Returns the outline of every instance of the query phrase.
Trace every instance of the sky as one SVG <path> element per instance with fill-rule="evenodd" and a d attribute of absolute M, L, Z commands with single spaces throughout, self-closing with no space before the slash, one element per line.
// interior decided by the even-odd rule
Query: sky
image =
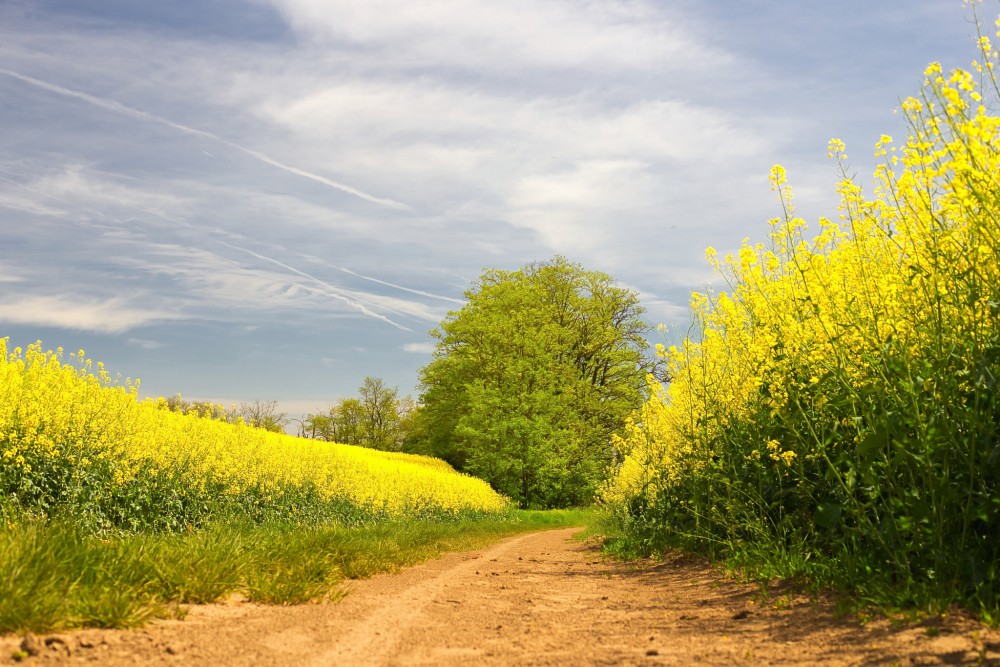
<path fill-rule="evenodd" d="M 837 166 L 826 157 L 829 138 L 840 137 L 861 184 L 871 183 L 874 144 L 882 133 L 904 138 L 899 100 L 918 92 L 928 63 L 967 68 L 974 57 L 974 26 L 961 0 L 803 2 L 797 0 L 174 0 L 0 0 L 0 335 L 13 347 L 41 340 L 45 348 L 83 349 L 114 373 L 142 380 L 142 396 L 175 395 L 225 404 L 274 399 L 291 418 L 318 411 L 355 392 L 367 374 L 416 396 L 419 369 L 431 360 L 431 329 L 463 303 L 463 294 L 486 267 L 510 269 L 561 254 L 638 292 L 650 322 L 684 333 L 690 293 L 713 284 L 704 249 L 735 250 L 744 238 L 761 241 L 780 209 L 766 178 L 773 163 L 785 165 L 803 218 L 836 217 Z M 993 22 L 1000 4 L 988 0 L 980 11 Z"/>

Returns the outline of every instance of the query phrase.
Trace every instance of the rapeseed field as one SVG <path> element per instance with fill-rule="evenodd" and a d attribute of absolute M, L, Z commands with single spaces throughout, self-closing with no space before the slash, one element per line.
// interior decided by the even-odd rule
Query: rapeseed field
<path fill-rule="evenodd" d="M 981 56 L 969 70 L 946 72 L 936 63 L 927 67 L 922 92 L 901 103 L 909 134 L 902 143 L 883 135 L 874 148 L 879 163 L 870 195 L 851 176 L 844 143 L 831 140 L 828 154 L 839 166 L 839 211 L 810 230 L 796 212 L 785 169 L 776 165 L 769 176 L 783 213 L 771 222 L 767 243 L 751 244 L 721 258 L 709 247 L 706 256 L 728 287 L 692 297 L 693 332 L 679 344 L 659 349 L 670 368 L 667 387 L 652 383 L 651 398 L 616 444 L 624 459 L 602 495 L 645 549 L 680 543 L 757 567 L 764 575 L 795 575 L 851 588 L 864 598 L 903 604 L 960 600 L 996 614 L 1000 589 L 1000 123 L 994 49 L 987 36 L 980 35 Z"/>
<path fill-rule="evenodd" d="M 63 350 L 44 350 L 40 343 L 8 351 L 7 340 L 0 340 L 0 495 L 7 508 L 50 517 L 65 516 L 93 530 L 189 529 L 216 517 L 307 523 L 335 522 L 348 525 L 384 520 L 423 518 L 469 518 L 502 514 L 509 503 L 482 481 L 457 473 L 442 461 L 421 456 L 385 452 L 299 438 L 167 409 L 165 400 L 138 400 L 139 381 L 114 379 L 102 365 L 87 358 L 82 350 L 65 359 Z"/>

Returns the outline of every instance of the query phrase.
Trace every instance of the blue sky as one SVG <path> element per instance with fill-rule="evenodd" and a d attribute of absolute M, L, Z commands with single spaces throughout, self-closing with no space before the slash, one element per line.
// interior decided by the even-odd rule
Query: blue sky
<path fill-rule="evenodd" d="M 712 281 L 703 249 L 734 250 L 744 237 L 760 240 L 779 209 L 766 179 L 771 164 L 785 165 L 805 219 L 835 214 L 836 167 L 825 157 L 828 139 L 840 137 L 862 182 L 870 180 L 872 147 L 881 133 L 904 135 L 897 102 L 917 91 L 928 62 L 964 68 L 974 56 L 974 29 L 960 0 L 802 2 L 798 0 L 423 0 L 178 0 L 156 3 L 121 0 L 3 0 L 0 8 L 0 337 L 86 352 L 123 376 L 141 377 L 144 395 L 182 395 L 225 403 L 276 399 L 291 416 L 322 409 L 373 375 L 414 394 L 418 369 L 430 360 L 429 330 L 461 302 L 463 292 L 485 267 L 513 268 L 560 253 L 639 291 L 651 322 L 683 327 L 689 294 Z M 994 17 L 998 6 L 988 1 L 982 13 Z"/>

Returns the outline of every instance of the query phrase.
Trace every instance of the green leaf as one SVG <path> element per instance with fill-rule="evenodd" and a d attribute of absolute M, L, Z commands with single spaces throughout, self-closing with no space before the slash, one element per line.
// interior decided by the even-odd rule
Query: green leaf
<path fill-rule="evenodd" d="M 887 446 L 889 442 L 889 433 L 888 428 L 884 425 L 880 425 L 876 430 L 864 437 L 858 444 L 856 450 L 858 456 L 865 458 L 869 458 L 879 452 Z"/>
<path fill-rule="evenodd" d="M 836 503 L 825 503 L 819 505 L 814 515 L 814 522 L 818 527 L 827 529 L 832 528 L 839 523 L 842 512 L 842 508 L 840 504 Z"/>

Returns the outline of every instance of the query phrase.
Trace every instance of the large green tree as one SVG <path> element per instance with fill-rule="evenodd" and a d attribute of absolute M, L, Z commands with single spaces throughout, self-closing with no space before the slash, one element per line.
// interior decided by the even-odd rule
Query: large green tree
<path fill-rule="evenodd" d="M 421 370 L 422 408 L 419 419 L 424 451 L 442 457 L 460 469 L 483 478 L 523 506 L 556 507 L 590 502 L 597 485 L 606 477 L 615 455 L 611 437 L 645 398 L 645 375 L 655 369 L 646 337 L 649 331 L 636 293 L 618 285 L 611 277 L 557 257 L 547 262 L 530 264 L 516 271 L 486 270 L 466 293 L 467 304 L 451 314 L 430 334 L 438 340 L 432 362 Z"/>

